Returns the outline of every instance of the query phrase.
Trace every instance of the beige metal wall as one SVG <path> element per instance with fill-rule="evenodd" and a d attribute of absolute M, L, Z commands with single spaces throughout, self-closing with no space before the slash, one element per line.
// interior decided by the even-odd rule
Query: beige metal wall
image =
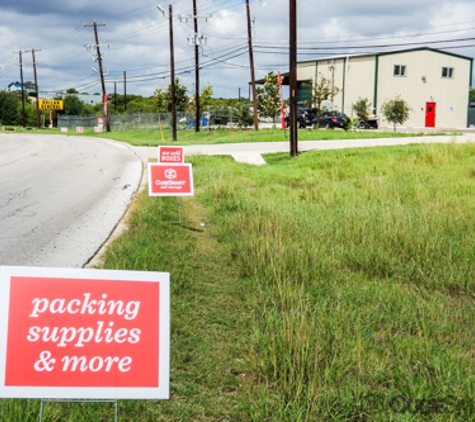
<path fill-rule="evenodd" d="M 376 61 L 375 56 L 365 56 L 363 57 L 348 57 L 346 64 L 346 73 L 344 91 L 345 96 L 344 105 L 344 112 L 351 117 L 355 117 L 353 111 L 353 104 L 361 98 L 362 99 L 367 98 L 373 107 L 374 107 L 373 103 L 375 82 L 375 65 Z"/>
<path fill-rule="evenodd" d="M 313 62 L 303 62 L 298 64 L 297 73 L 297 78 L 299 81 L 304 80 L 311 80 L 313 84 L 322 75 L 332 84 L 340 90 L 334 97 L 332 103 L 330 99 L 326 104 L 323 104 L 323 106 L 333 110 L 341 111 L 344 101 L 343 93 L 344 77 L 344 59 L 337 59 L 333 60 L 324 60 Z"/>
<path fill-rule="evenodd" d="M 377 97 L 377 106 L 379 111 L 384 102 L 398 96 L 407 101 L 412 109 L 409 120 L 404 124 L 408 127 L 425 127 L 426 102 L 436 102 L 436 109 L 435 126 L 442 128 L 461 128 L 467 126 L 467 115 L 469 84 L 470 61 L 464 59 L 432 51 L 417 50 L 409 52 L 397 53 L 379 56 L 378 66 Z M 406 65 L 406 76 L 394 76 L 394 65 Z M 454 71 L 454 78 L 442 78 L 442 67 L 452 67 Z M 380 119 L 382 125 L 390 126 L 386 122 Z"/>
<path fill-rule="evenodd" d="M 426 102 L 436 102 L 435 126 L 441 128 L 463 128 L 467 126 L 467 113 L 470 78 L 470 60 L 434 51 L 433 50 L 418 50 L 387 54 L 352 57 L 319 60 L 299 63 L 297 71 L 298 80 L 314 80 L 321 74 L 341 90 L 334 98 L 333 105 L 329 102 L 326 106 L 345 113 L 353 118 L 352 105 L 360 98 L 368 98 L 380 120 L 380 126 L 390 126 L 381 116 L 381 104 L 398 96 L 407 101 L 412 109 L 409 120 L 404 125 L 408 127 L 425 127 Z M 402 77 L 394 76 L 394 65 L 406 65 L 406 75 Z M 453 78 L 442 78 L 442 67 L 450 67 L 454 69 Z M 376 101 L 374 100 L 376 87 Z"/>

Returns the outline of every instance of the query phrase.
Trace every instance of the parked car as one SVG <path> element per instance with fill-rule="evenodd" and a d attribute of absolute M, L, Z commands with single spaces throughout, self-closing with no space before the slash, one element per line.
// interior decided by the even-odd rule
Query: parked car
<path fill-rule="evenodd" d="M 377 117 L 370 117 L 366 120 L 359 120 L 358 123 L 358 128 L 363 129 L 378 129 L 379 123 L 379 122 Z"/>
<path fill-rule="evenodd" d="M 300 128 L 304 128 L 307 126 L 312 126 L 314 121 L 315 117 L 308 109 L 302 108 L 297 108 L 297 117 L 298 127 Z M 289 127 L 290 123 L 290 116 L 288 115 L 285 117 L 285 121 L 286 127 Z"/>
<path fill-rule="evenodd" d="M 324 113 L 318 118 L 314 119 L 314 124 L 321 128 L 345 128 L 345 122 L 348 118 L 346 114 L 339 112 L 330 112 L 328 113 Z"/>

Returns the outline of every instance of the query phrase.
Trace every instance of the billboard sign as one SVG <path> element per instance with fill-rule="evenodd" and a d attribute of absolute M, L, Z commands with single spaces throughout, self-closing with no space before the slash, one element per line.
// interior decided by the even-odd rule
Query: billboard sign
<path fill-rule="evenodd" d="M 184 163 L 184 147 L 178 146 L 179 147 L 171 146 L 159 146 L 159 152 L 158 163 Z"/>
<path fill-rule="evenodd" d="M 193 196 L 193 180 L 191 163 L 175 164 L 148 163 L 148 178 L 149 196 Z"/>
<path fill-rule="evenodd" d="M 62 100 L 49 100 L 39 99 L 38 101 L 38 105 L 39 109 L 44 110 L 63 110 L 64 108 L 64 101 Z"/>
<path fill-rule="evenodd" d="M 168 399 L 169 393 L 169 274 L 156 272 L 20 267 L 0 267 L 0 397 L 23 398 Z"/>

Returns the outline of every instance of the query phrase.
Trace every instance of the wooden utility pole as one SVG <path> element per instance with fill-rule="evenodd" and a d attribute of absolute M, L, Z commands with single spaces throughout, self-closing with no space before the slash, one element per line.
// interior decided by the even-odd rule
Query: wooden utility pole
<path fill-rule="evenodd" d="M 26 128 L 26 122 L 25 103 L 25 95 L 24 86 L 23 70 L 22 55 L 22 51 L 19 51 L 19 60 L 20 76 L 21 88 L 22 108 L 22 127 Z"/>
<path fill-rule="evenodd" d="M 290 30 L 289 39 L 289 86 L 290 94 L 289 103 L 290 113 L 289 117 L 290 125 L 290 154 L 292 158 L 298 155 L 297 105 L 297 15 L 296 0 L 289 0 L 290 4 L 290 8 L 289 12 L 290 22 L 289 26 Z"/>
<path fill-rule="evenodd" d="M 37 51 L 41 51 L 41 49 L 33 49 L 29 50 L 24 50 L 24 52 L 31 52 L 32 54 L 32 63 L 34 76 L 34 80 L 36 95 L 36 104 L 37 124 L 37 128 L 41 128 L 41 122 L 39 104 L 39 93 L 37 77 L 36 68 L 35 52 Z"/>
<path fill-rule="evenodd" d="M 212 15 L 197 16 L 197 11 L 196 0 L 193 0 L 193 16 L 185 15 L 180 15 L 177 17 L 181 20 L 193 19 L 194 25 L 194 33 L 192 37 L 192 42 L 194 47 L 195 57 L 195 132 L 199 132 L 200 126 L 200 100 L 199 96 L 200 92 L 199 79 L 199 50 L 200 38 L 198 32 L 198 24 L 197 19 L 203 18 L 207 19 L 212 17 Z"/>
<path fill-rule="evenodd" d="M 253 49 L 252 44 L 252 32 L 250 12 L 249 0 L 246 0 L 247 23 L 248 31 L 248 43 L 250 64 L 251 80 L 252 90 L 253 104 L 254 126 L 255 130 L 259 130 L 258 115 L 257 101 L 256 92 L 255 73 L 254 68 Z"/>
<path fill-rule="evenodd" d="M 127 99 L 126 82 L 126 71 L 123 71 L 123 76 L 124 94 L 124 111 L 128 110 L 127 109 Z"/>
<path fill-rule="evenodd" d="M 196 0 L 193 0 L 193 10 L 194 32 L 194 42 L 195 64 L 195 132 L 199 132 L 200 128 L 200 100 L 199 96 L 200 92 L 199 87 L 199 57 L 198 34 L 197 9 Z"/>
<path fill-rule="evenodd" d="M 171 3 L 169 6 L 169 29 L 170 51 L 170 73 L 171 81 L 170 85 L 171 95 L 171 115 L 172 137 L 173 141 L 177 140 L 176 114 L 175 76 L 174 65 L 174 51 L 173 28 L 173 9 Z M 165 10 L 160 6 L 156 6 L 162 13 L 165 18 Z"/>
<path fill-rule="evenodd" d="M 174 59 L 174 50 L 173 27 L 173 9 L 171 3 L 169 6 L 169 29 L 170 51 L 170 66 L 171 88 L 171 109 L 172 117 L 171 115 L 172 131 L 172 137 L 173 141 L 177 141 L 177 135 L 176 112 L 175 78 Z"/>
<path fill-rule="evenodd" d="M 105 24 L 98 24 L 94 21 L 93 24 L 84 24 L 84 27 L 93 27 L 94 31 L 95 41 L 95 45 L 93 46 L 96 50 L 97 60 L 99 68 L 102 90 L 104 105 L 104 116 L 106 123 L 106 131 L 110 133 L 110 126 L 108 112 L 108 108 L 106 105 L 106 97 L 107 93 L 106 91 L 103 71 L 102 62 L 102 58 L 100 50 L 100 45 L 99 43 L 97 27 L 100 26 L 105 26 Z"/>

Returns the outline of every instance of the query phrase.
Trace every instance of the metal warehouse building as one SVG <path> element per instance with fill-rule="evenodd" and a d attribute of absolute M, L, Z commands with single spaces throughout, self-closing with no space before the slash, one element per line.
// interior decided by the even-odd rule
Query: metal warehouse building
<path fill-rule="evenodd" d="M 409 119 L 404 125 L 408 127 L 465 128 L 474 123 L 470 121 L 470 94 L 472 74 L 472 58 L 426 47 L 373 54 L 349 55 L 299 62 L 297 66 L 297 76 L 299 88 L 299 101 L 303 103 L 309 94 L 305 89 L 309 82 L 313 83 L 323 76 L 340 91 L 326 104 L 326 108 L 343 112 L 349 116 L 353 116 L 352 105 L 360 98 L 366 98 L 370 101 L 375 112 L 380 118 L 380 126 L 391 126 L 381 118 L 380 108 L 384 102 L 399 96 L 409 104 L 412 110 Z"/>

